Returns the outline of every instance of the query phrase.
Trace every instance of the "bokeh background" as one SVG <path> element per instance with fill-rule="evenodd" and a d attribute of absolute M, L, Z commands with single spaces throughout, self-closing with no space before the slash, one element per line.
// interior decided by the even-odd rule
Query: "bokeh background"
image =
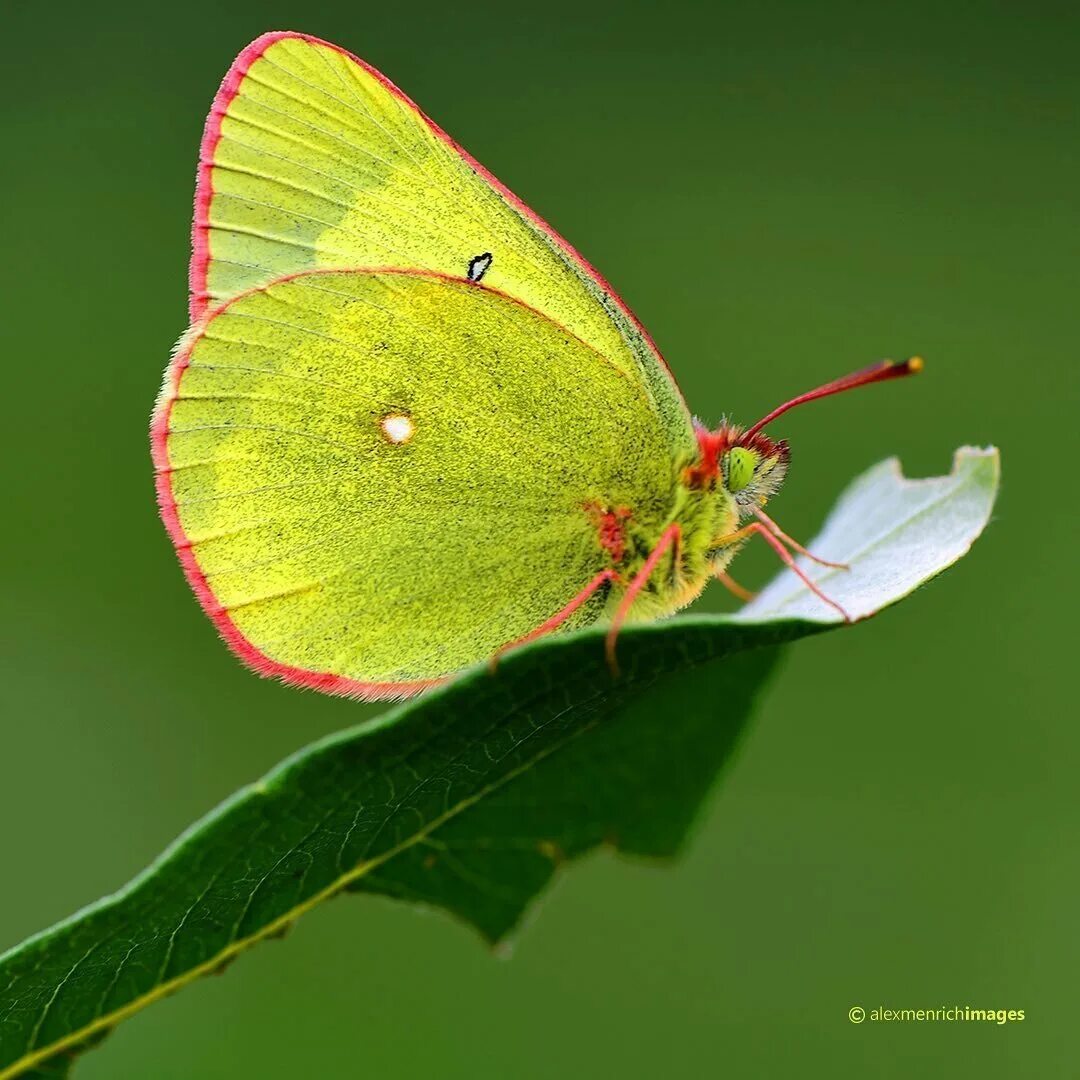
<path fill-rule="evenodd" d="M 185 323 L 185 276 L 196 147 L 210 98 L 236 51 L 264 29 L 302 29 L 340 43 L 377 65 L 600 267 L 655 334 L 698 414 L 753 419 L 787 395 L 884 355 L 925 354 L 924 377 L 819 404 L 782 421 L 795 461 L 775 514 L 792 534 L 809 536 L 851 475 L 895 452 L 913 476 L 945 471 L 956 444 L 997 442 L 1004 450 L 1004 487 L 995 522 L 967 560 L 905 604 L 867 625 L 796 646 L 684 859 L 667 869 L 597 855 L 567 872 L 506 960 L 447 918 L 353 896 L 307 916 L 294 933 L 129 1021 L 77 1068 L 83 1080 L 279 1077 L 477 1078 L 781 1076 L 1067 1076 L 1077 1065 L 1078 730 L 1073 702 L 1080 235 L 1080 20 L 1071 4 L 647 3 L 550 0 L 544 4 L 296 2 L 85 5 L 64 1 L 4 7 L 0 105 L 0 352 L 3 368 L 5 640 L 0 729 L 0 949 L 122 884 L 192 820 L 302 744 L 377 711 L 260 681 L 233 661 L 190 596 L 155 512 L 145 427 L 163 366 Z M 1025 1008 L 1023 1024 L 850 1024 L 851 1006 Z M 760 584 L 773 569 L 767 552 L 742 555 L 738 576 Z M 727 607 L 720 589 L 702 607 Z"/>

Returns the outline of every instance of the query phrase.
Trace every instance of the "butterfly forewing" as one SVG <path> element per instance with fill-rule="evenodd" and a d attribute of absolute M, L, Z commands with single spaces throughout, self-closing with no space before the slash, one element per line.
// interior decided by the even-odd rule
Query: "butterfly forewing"
<path fill-rule="evenodd" d="M 233 295 L 283 275 L 314 268 L 382 266 L 433 271 L 465 278 L 481 253 L 489 257 L 483 282 L 519 299 L 563 325 L 643 384 L 677 449 L 693 450 L 689 418 L 678 390 L 650 341 L 620 301 L 580 256 L 468 156 L 381 75 L 338 47 L 299 34 L 275 33 L 259 38 L 238 57 L 216 98 L 203 141 L 196 206 L 195 251 L 191 271 L 193 317 Z"/>

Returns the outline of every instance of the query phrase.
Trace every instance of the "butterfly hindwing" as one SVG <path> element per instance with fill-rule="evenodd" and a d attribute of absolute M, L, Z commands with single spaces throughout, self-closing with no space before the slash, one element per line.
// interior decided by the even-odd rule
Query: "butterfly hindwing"
<path fill-rule="evenodd" d="M 190 333 L 173 363 L 155 418 L 154 443 L 162 507 L 197 593 L 230 642 L 250 662 L 294 681 L 369 696 L 406 692 L 493 652 L 556 614 L 608 561 L 588 509 L 599 501 L 631 504 L 643 520 L 665 515 L 672 471 L 665 429 L 640 382 L 550 319 L 484 284 L 414 272 L 308 272 L 238 296 Z M 578 625 L 599 617 L 606 600 L 603 593 L 578 613 Z"/>

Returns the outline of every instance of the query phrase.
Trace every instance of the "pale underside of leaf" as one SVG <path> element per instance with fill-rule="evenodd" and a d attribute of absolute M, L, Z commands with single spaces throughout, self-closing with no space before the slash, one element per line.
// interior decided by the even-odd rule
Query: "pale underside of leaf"
<path fill-rule="evenodd" d="M 949 475 L 918 479 L 905 478 L 897 458 L 884 460 L 853 481 L 839 499 L 821 532 L 807 546 L 818 558 L 849 565 L 849 569 L 826 568 L 801 556 L 797 559 L 802 571 L 855 619 L 865 618 L 904 596 L 963 557 L 974 541 L 971 523 L 988 521 L 1001 470 L 997 450 L 963 447 L 956 451 Z M 786 569 L 735 616 L 738 621 L 755 623 L 775 618 L 800 618 L 829 623 L 840 621 L 839 614 L 808 590 L 795 574 Z"/>

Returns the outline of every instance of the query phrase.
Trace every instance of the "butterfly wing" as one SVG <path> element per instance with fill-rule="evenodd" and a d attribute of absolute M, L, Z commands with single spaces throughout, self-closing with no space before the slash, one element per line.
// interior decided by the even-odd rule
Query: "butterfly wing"
<path fill-rule="evenodd" d="M 170 369 L 154 419 L 153 442 L 161 505 L 193 587 L 228 641 L 253 666 L 301 684 L 369 697 L 408 694 L 524 635 L 562 609 L 609 561 L 589 512 L 592 504 L 633 506 L 642 526 L 657 529 L 669 510 L 673 466 L 665 426 L 641 382 L 545 315 L 484 284 L 420 273 L 384 270 L 309 272 L 241 294 L 189 332 Z M 607 601 L 603 592 L 578 611 L 575 626 L 599 618 Z"/>
<path fill-rule="evenodd" d="M 415 269 L 461 277 L 488 264 L 483 281 L 552 318 L 642 383 L 677 449 L 693 451 L 690 420 L 679 392 L 651 340 L 603 279 L 560 237 L 468 155 L 382 75 L 339 47 L 293 32 L 262 35 L 240 54 L 221 86 L 207 121 L 200 157 L 191 270 L 191 313 L 196 319 L 212 305 L 282 275 L 315 268 L 384 266 Z"/>

